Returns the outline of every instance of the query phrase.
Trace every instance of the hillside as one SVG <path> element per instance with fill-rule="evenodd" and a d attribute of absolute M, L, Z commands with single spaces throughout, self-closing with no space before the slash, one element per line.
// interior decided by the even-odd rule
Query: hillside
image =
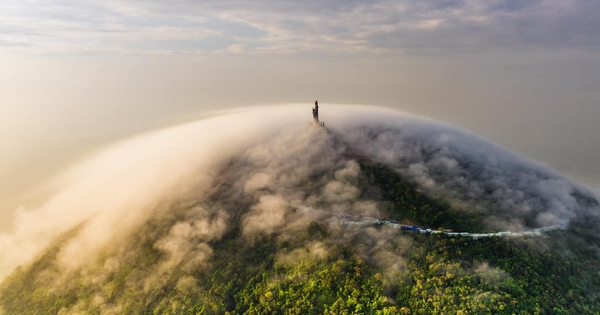
<path fill-rule="evenodd" d="M 313 127 L 283 132 L 223 160 L 215 168 L 190 170 L 189 178 L 164 191 L 156 203 L 134 212 L 139 195 L 133 194 L 117 205 L 133 205 L 120 212 L 107 207 L 58 235 L 29 262 L 18 267 L 0 283 L 0 314 L 592 314 L 600 312 L 600 239 L 595 228 L 598 223 L 598 202 L 592 193 L 551 172 L 513 157 L 486 143 L 463 138 L 444 129 L 416 133 L 409 128 L 358 128 L 344 134 Z M 494 236 L 478 239 L 441 233 L 447 231 L 478 233 L 513 231 L 522 237 Z M 378 219 L 431 229 L 440 233 L 409 231 L 383 224 L 353 224 Z M 565 222 L 566 228 L 531 235 L 520 232 Z M 154 191 L 144 180 L 131 182 Z M 171 154 L 178 163 L 181 157 Z"/>
<path fill-rule="evenodd" d="M 546 237 L 516 240 L 496 238 L 478 241 L 394 231 L 385 227 L 355 227 L 341 228 L 316 220 L 290 232 L 278 232 L 251 238 L 244 237 L 239 226 L 241 215 L 231 216 L 221 238 L 209 241 L 212 256 L 200 265 L 191 265 L 184 259 L 178 260 L 170 273 L 159 274 L 169 255 L 155 246 L 174 224 L 187 215 L 190 206 L 174 210 L 169 224 L 151 221 L 133 234 L 125 243 L 108 248 L 87 267 L 63 274 L 56 262 L 58 250 L 69 238 L 77 234 L 77 228 L 61 237 L 31 266 L 17 270 L 2 284 L 0 304 L 6 314 L 57 314 L 65 311 L 90 314 L 114 313 L 131 314 L 345 314 L 478 314 L 486 313 L 509 314 L 595 313 L 600 311 L 600 264 L 595 251 L 591 251 L 574 229 L 554 232 Z M 366 187 L 363 198 L 387 204 L 387 216 L 428 226 L 441 226 L 464 230 L 477 229 L 477 217 L 459 212 L 444 202 L 419 193 L 413 185 L 385 167 L 376 165 L 361 165 L 360 187 Z M 233 193 L 226 182 L 205 199 L 205 207 L 225 207 L 229 213 L 248 211 L 222 204 L 223 196 Z"/>

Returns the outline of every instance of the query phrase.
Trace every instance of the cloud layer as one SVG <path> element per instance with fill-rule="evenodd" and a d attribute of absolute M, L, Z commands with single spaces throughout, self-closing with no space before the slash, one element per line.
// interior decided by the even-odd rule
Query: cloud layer
<path fill-rule="evenodd" d="M 100 249 L 139 230 L 149 221 L 166 222 L 164 227 L 150 233 L 165 233 L 154 246 L 170 257 L 157 272 L 161 273 L 185 262 L 192 268 L 201 264 L 211 253 L 208 241 L 220 238 L 231 222 L 240 222 L 243 234 L 251 238 L 256 233 L 282 233 L 291 237 L 312 220 L 325 221 L 333 214 L 340 213 L 378 217 L 378 202 L 363 195 L 359 186 L 360 166 L 354 159 L 358 158 L 382 163 L 419 184 L 420 189 L 445 198 L 458 206 L 481 212 L 487 217 L 489 229 L 516 229 L 553 224 L 569 220 L 573 222 L 598 222 L 599 209 L 595 196 L 584 187 L 538 164 L 503 149 L 470 133 L 451 126 L 385 109 L 361 106 L 323 105 L 322 116 L 329 129 L 306 127 L 311 115 L 306 105 L 255 108 L 151 133 L 119 143 L 67 172 L 62 180 L 65 187 L 39 209 L 22 210 L 16 213 L 13 232 L 0 235 L 0 277 L 6 276 L 14 267 L 28 262 L 55 237 L 79 225 L 81 229 L 76 237 L 63 246 L 60 257 L 66 267 L 77 267 L 94 260 Z M 396 254 L 387 252 L 384 242 L 381 261 L 391 260 Z"/>
<path fill-rule="evenodd" d="M 0 6 L 0 48 L 33 53 L 155 53 L 270 53 L 285 54 L 302 52 L 309 53 L 359 54 L 364 53 L 411 54 L 509 50 L 534 50 L 538 49 L 592 51 L 598 49 L 600 25 L 596 17 L 600 11 L 600 5 L 595 1 L 576 0 L 570 1 L 547 0 L 525 1 L 499 0 L 415 1 L 411 0 L 397 1 L 380 0 L 376 1 L 201 1 L 89 1 L 77 2 L 53 0 L 41 2 L 33 1 L 5 1 Z"/>

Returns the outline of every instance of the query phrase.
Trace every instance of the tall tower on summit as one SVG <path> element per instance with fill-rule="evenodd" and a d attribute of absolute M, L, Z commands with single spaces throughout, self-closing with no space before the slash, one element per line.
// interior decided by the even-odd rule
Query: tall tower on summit
<path fill-rule="evenodd" d="M 318 101 L 315 101 L 314 106 L 312 109 L 312 112 L 314 123 L 318 125 L 323 127 L 325 126 L 324 122 L 320 122 L 319 119 L 319 108 Z"/>

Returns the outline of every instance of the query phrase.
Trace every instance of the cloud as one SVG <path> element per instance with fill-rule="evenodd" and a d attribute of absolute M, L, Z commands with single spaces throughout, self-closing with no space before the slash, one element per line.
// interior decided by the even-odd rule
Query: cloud
<path fill-rule="evenodd" d="M 94 260 L 98 251 L 120 239 L 125 239 L 157 216 L 164 227 L 156 230 L 155 247 L 170 257 L 163 261 L 164 269 L 185 268 L 181 263 L 194 261 L 193 266 L 199 265 L 212 255 L 207 241 L 220 238 L 232 220 L 239 220 L 244 235 L 282 233 L 292 240 L 294 233 L 304 233 L 310 221 L 329 222 L 327 218 L 339 212 L 376 217 L 380 216 L 378 202 L 363 196 L 359 185 L 360 165 L 343 154 L 349 148 L 373 161 L 382 163 L 418 184 L 421 189 L 455 204 L 484 214 L 491 230 L 505 229 L 516 230 L 553 224 L 569 220 L 575 225 L 598 220 L 598 204 L 593 194 L 586 188 L 534 162 L 507 151 L 468 132 L 447 125 L 385 109 L 358 106 L 328 105 L 328 129 L 305 127 L 310 119 L 306 105 L 250 109 L 143 135 L 120 143 L 68 171 L 64 177 L 65 187 L 41 208 L 17 211 L 13 232 L 0 235 L 0 252 L 7 253 L 0 258 L 0 276 L 5 276 L 14 268 L 29 261 L 54 237 L 84 223 L 78 235 L 63 246 L 59 256 L 64 266 L 76 267 Z M 388 245 L 382 246 L 375 259 L 390 262 L 396 255 Z M 219 202 L 202 204 L 207 196 L 214 196 Z M 380 248 L 373 243 L 364 248 Z M 389 270 L 398 270 L 402 264 Z"/>
<path fill-rule="evenodd" d="M 327 245 L 320 242 L 312 242 L 301 248 L 297 248 L 289 252 L 284 252 L 286 251 L 279 252 L 276 258 L 276 265 L 287 266 L 294 266 L 300 262 L 309 261 L 322 260 L 328 257 Z"/>
<path fill-rule="evenodd" d="M 229 125 L 232 121 L 225 123 L 218 117 L 140 136 L 117 145 L 66 172 L 61 182 L 70 183 L 56 194 L 43 207 L 16 212 L 14 218 L 14 232 L 0 235 L 0 251 L 4 253 L 0 259 L 0 277 L 4 277 L 15 267 L 31 259 L 34 254 L 46 246 L 53 237 L 63 233 L 84 221 L 88 222 L 80 235 L 66 247 L 65 260 L 75 265 L 94 258 L 89 255 L 118 236 L 123 236 L 143 224 L 156 211 L 161 210 L 160 203 L 168 202 L 171 189 L 178 191 L 176 199 L 180 199 L 182 192 L 208 186 L 217 166 L 245 146 L 258 142 L 272 134 L 274 126 L 282 127 L 282 123 L 275 120 L 268 126 L 262 121 L 272 113 L 259 111 L 245 118 L 237 124 Z"/>
<path fill-rule="evenodd" d="M 494 284 L 500 284 L 508 278 L 509 278 L 509 274 L 502 270 L 491 266 L 487 262 L 483 262 L 478 264 L 474 267 L 474 271 L 476 275 L 477 275 L 489 283 Z"/>
<path fill-rule="evenodd" d="M 592 17 L 600 10 L 600 4 L 588 1 L 562 1 L 548 0 L 517 2 L 508 0 L 500 1 L 384 1 L 289 1 L 250 1 L 241 3 L 228 1 L 196 3 L 188 6 L 191 12 L 206 12 L 215 18 L 243 23 L 268 32 L 263 40 L 278 45 L 294 43 L 298 46 L 320 47 L 323 43 L 327 50 L 350 49 L 355 51 L 384 48 L 396 50 L 425 50 L 429 49 L 454 50 L 482 50 L 506 48 L 518 49 L 543 48 L 556 48 L 577 49 L 592 46 L 598 48 L 598 21 Z"/>
<path fill-rule="evenodd" d="M 227 48 L 227 51 L 233 53 L 242 53 L 245 51 L 245 47 L 244 44 L 234 44 L 236 45 L 232 45 Z"/>
<path fill-rule="evenodd" d="M 370 194 L 361 182 L 361 165 L 355 159 L 381 163 L 417 184 L 420 190 L 482 214 L 487 220 L 489 231 L 513 230 L 570 220 L 570 228 L 577 229 L 600 222 L 600 210 L 596 196 L 586 188 L 543 166 L 501 148 L 471 133 L 448 125 L 386 109 L 365 106 L 329 105 L 321 110 L 329 112 L 326 129 L 306 124 L 311 120 L 307 104 L 247 109 L 142 135 L 117 143 L 67 171 L 61 179 L 65 186 L 39 209 L 21 210 L 16 214 L 14 231 L 0 235 L 0 277 L 4 277 L 18 266 L 26 266 L 47 249 L 51 239 L 72 230 L 72 237 L 56 244 L 57 256 L 35 281 L 53 288 L 69 288 L 75 275 L 87 293 L 74 306 L 62 311 L 74 313 L 90 304 L 96 305 L 106 313 L 135 309 L 131 302 L 145 307 L 166 287 L 174 287 L 173 295 L 198 290 L 195 278 L 200 270 L 210 264 L 215 245 L 223 236 L 238 233 L 250 240 L 259 240 L 266 235 L 274 237 L 281 247 L 275 255 L 277 265 L 286 266 L 305 260 L 321 260 L 329 257 L 329 246 L 339 244 L 350 245 L 363 260 L 380 267 L 387 283 L 396 283 L 406 266 L 406 256 L 414 241 L 393 227 L 341 227 L 340 215 L 381 218 L 380 200 Z M 483 263 L 471 271 L 490 283 L 501 283 L 508 275 Z M 113 296 L 117 285 L 124 286 L 141 297 Z M 600 238 L 600 234 L 587 228 L 588 237 Z"/>
<path fill-rule="evenodd" d="M 402 122 L 365 126 L 343 134 L 344 141 L 353 144 L 355 149 L 368 153 L 371 158 L 386 164 L 395 169 L 401 174 L 417 182 L 423 190 L 451 201 L 457 206 L 478 211 L 485 214 L 491 229 L 521 230 L 528 227 L 554 224 L 585 216 L 590 206 L 597 210 L 594 193 L 587 189 L 583 189 L 564 177 L 538 164 L 509 152 L 467 132 L 435 124 L 425 128 L 411 120 Z"/>
<path fill-rule="evenodd" d="M 276 231 L 286 223 L 285 216 L 290 210 L 288 201 L 278 196 L 270 196 L 262 196 L 257 204 L 251 208 L 249 212 L 245 214 L 242 222 L 243 232 L 247 234 L 262 232 L 270 234 Z"/>
<path fill-rule="evenodd" d="M 30 44 L 25 40 L 17 40 L 10 38 L 6 39 L 0 39 L 0 47 L 5 46 L 3 47 L 8 47 L 12 46 L 13 47 L 18 46 L 16 47 L 30 46 Z"/>
<path fill-rule="evenodd" d="M 269 53 L 312 52 L 340 54 L 380 53 L 395 54 L 400 52 L 415 53 L 487 52 L 500 50 L 525 51 L 541 49 L 586 51 L 598 49 L 600 23 L 596 18 L 600 10 L 600 4 L 595 1 L 576 0 L 572 1 L 546 0 L 527 1 L 493 0 L 418 1 L 414 0 L 342 1 L 337 0 L 319 1 L 154 1 L 91 1 L 67 4 L 54 1 L 7 6 L 4 26 L 0 28 L 0 34 L 45 34 L 53 36 L 52 42 L 72 43 L 87 36 L 113 43 L 118 40 L 135 41 L 179 40 L 200 41 L 205 38 L 218 36 L 232 41 L 228 46 L 210 49 L 217 51 L 238 45 L 252 43 L 252 49 L 245 49 L 246 53 Z M 124 27 L 126 31 L 122 33 L 103 32 L 117 27 Z M 261 31 L 251 36 L 246 36 L 249 30 Z M 245 38 L 245 43 L 239 42 L 235 38 Z M 164 46 L 165 50 L 182 48 Z"/>

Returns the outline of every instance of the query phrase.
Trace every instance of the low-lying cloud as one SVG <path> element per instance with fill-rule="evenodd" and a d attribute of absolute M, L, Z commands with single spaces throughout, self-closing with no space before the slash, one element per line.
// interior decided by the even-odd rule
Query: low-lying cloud
<path fill-rule="evenodd" d="M 128 279 L 129 285 L 148 293 L 148 297 L 157 296 L 160 288 L 175 275 L 178 280 L 175 288 L 194 290 L 193 270 L 208 264 L 213 253 L 211 243 L 221 238 L 235 227 L 239 227 L 243 237 L 252 240 L 263 235 L 276 235 L 281 240 L 292 242 L 314 222 L 326 225 L 337 235 L 336 242 L 353 242 L 364 259 L 383 267 L 385 279 L 395 279 L 405 266 L 404 251 L 411 246 L 411 239 L 398 237 L 398 232 L 388 227 L 378 229 L 355 227 L 344 229 L 337 225 L 340 214 L 369 217 L 381 216 L 378 200 L 372 200 L 360 183 L 361 167 L 359 160 L 381 163 L 416 183 L 422 191 L 444 198 L 457 206 L 480 212 L 486 217 L 489 229 L 522 229 L 563 222 L 598 221 L 598 202 L 588 189 L 541 165 L 503 149 L 466 131 L 441 123 L 382 108 L 344 105 L 323 105 L 321 110 L 328 129 L 308 125 L 310 113 L 306 105 L 254 108 L 146 134 L 117 144 L 65 173 L 65 186 L 42 207 L 16 213 L 13 232 L 0 235 L 0 277 L 4 277 L 19 265 L 28 264 L 48 246 L 52 239 L 79 226 L 76 235 L 59 246 L 58 265 L 67 272 L 76 270 L 86 276 L 88 287 L 97 288 L 94 299 L 108 313 L 122 311 L 125 301 L 119 299 L 109 304 L 103 302 L 114 298 L 107 279 L 144 250 L 158 251 L 161 259 L 156 264 L 143 267 Z M 279 251 L 276 259 L 278 264 L 285 265 L 301 259 L 324 259 L 328 254 L 327 245 L 317 240 L 311 240 L 292 249 Z M 498 275 L 484 267 L 476 269 L 478 273 Z M 57 273 L 47 279 L 58 282 L 62 276 Z M 76 313 L 77 306 L 66 312 Z"/>

